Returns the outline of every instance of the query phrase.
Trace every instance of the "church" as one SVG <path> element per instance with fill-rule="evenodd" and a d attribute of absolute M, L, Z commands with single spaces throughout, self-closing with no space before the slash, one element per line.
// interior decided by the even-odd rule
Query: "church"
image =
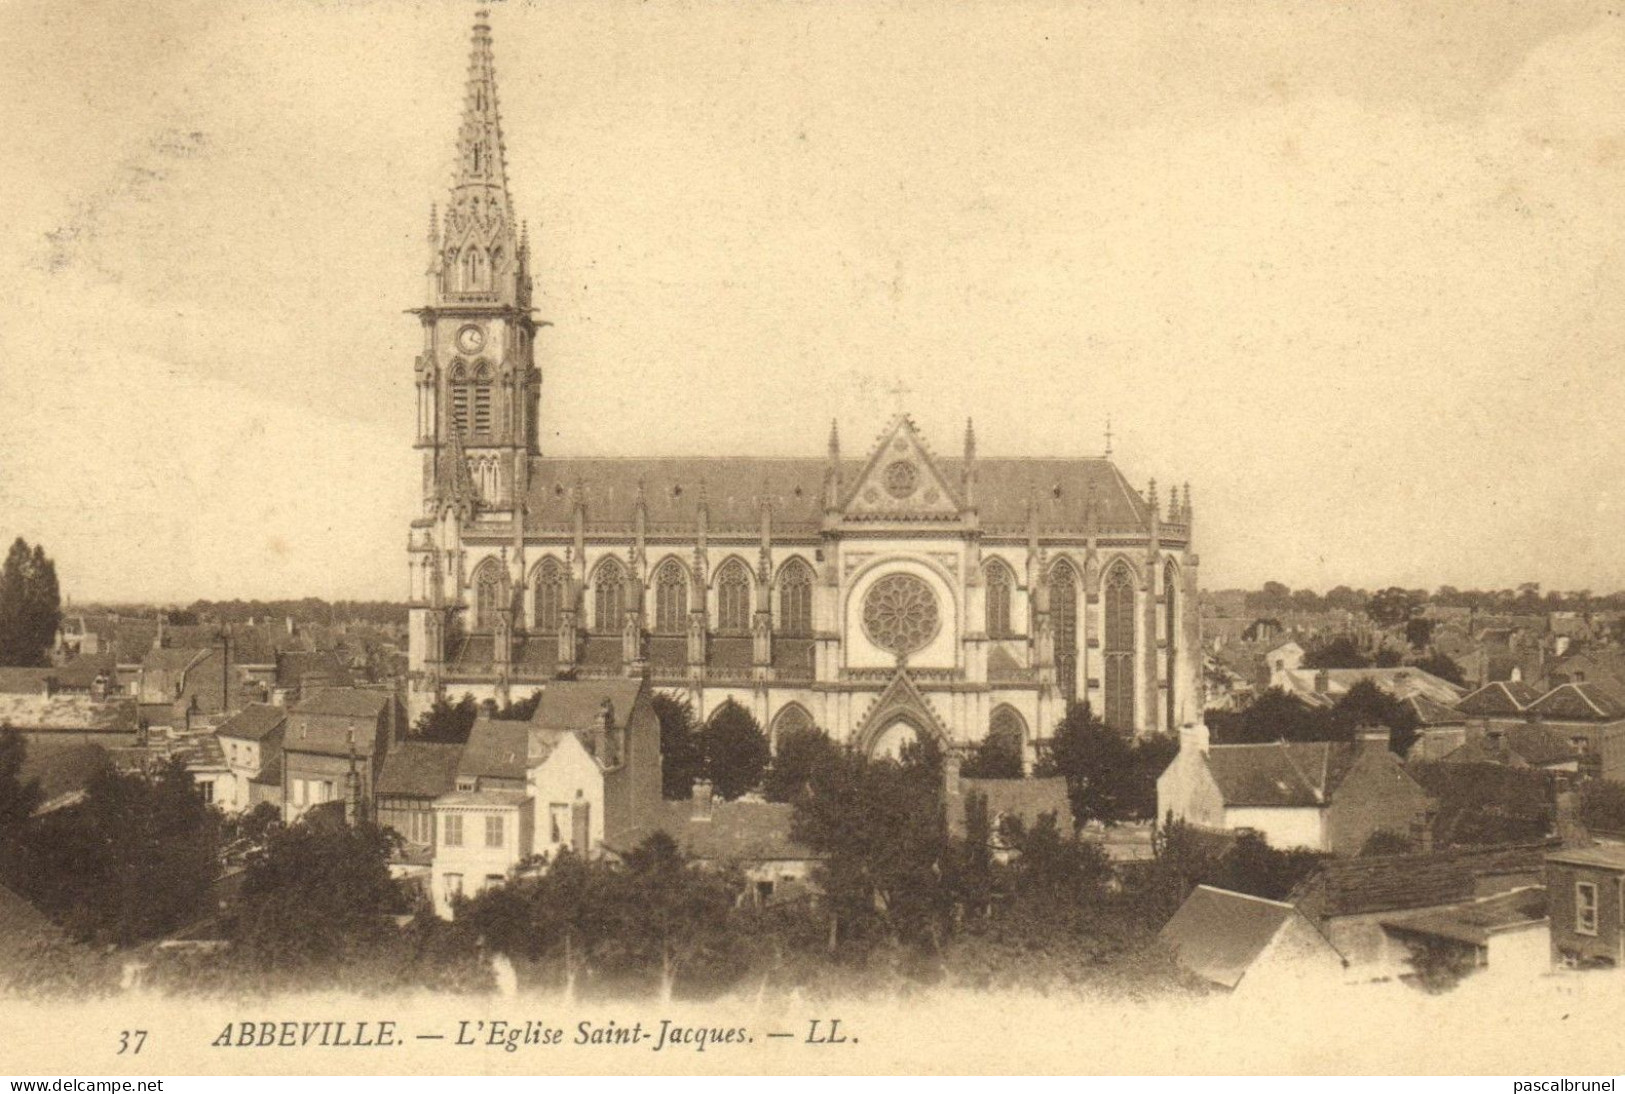
<path fill-rule="evenodd" d="M 521 699 L 553 680 L 646 676 L 654 688 L 687 697 L 702 720 L 730 699 L 751 711 L 771 739 L 814 725 L 872 755 L 927 737 L 959 750 L 999 736 L 1032 762 L 1071 702 L 1086 701 L 1124 733 L 1171 732 L 1202 717 L 1197 567 L 1190 488 L 1135 490 L 1106 454 L 1096 457 L 1012 458 L 981 455 L 972 424 L 940 451 L 901 413 L 859 447 L 814 432 L 806 458 L 573 458 L 539 450 L 542 371 L 537 367 L 529 237 L 519 226 L 508 187 L 489 25 L 483 12 L 474 27 L 455 178 L 442 214 L 433 214 L 416 388 L 423 509 L 410 527 L 410 705 L 416 714 L 442 695 Z"/>

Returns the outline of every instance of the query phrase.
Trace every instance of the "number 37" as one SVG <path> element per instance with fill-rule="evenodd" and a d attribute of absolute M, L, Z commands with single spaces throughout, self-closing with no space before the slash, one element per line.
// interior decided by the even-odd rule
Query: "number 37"
<path fill-rule="evenodd" d="M 140 1053 L 147 1037 L 147 1030 L 125 1030 L 120 1032 L 120 1039 L 118 1052 L 119 1056 L 127 1053 L 133 1055 Z"/>

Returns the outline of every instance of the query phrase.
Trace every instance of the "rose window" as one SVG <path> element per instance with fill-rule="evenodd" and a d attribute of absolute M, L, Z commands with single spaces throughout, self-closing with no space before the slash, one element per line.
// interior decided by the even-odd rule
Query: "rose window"
<path fill-rule="evenodd" d="M 918 472 L 912 463 L 900 460 L 892 463 L 885 469 L 884 480 L 886 488 L 893 497 L 903 499 L 913 495 L 918 483 Z"/>
<path fill-rule="evenodd" d="M 936 596 L 929 585 L 917 576 L 899 573 L 888 575 L 875 582 L 865 597 L 862 620 L 866 633 L 879 646 L 897 655 L 905 655 L 923 648 L 936 634 L 940 625 Z"/>

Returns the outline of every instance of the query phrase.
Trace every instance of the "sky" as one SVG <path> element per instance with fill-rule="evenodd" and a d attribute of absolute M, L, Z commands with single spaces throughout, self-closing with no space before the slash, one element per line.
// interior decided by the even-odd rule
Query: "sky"
<path fill-rule="evenodd" d="M 1382 585 L 1622 589 L 1625 362 L 1625 8 L 1571 3 L 772 3 L 512 3 L 491 14 L 511 187 L 535 254 L 545 454 L 820 454 L 832 418 L 858 454 L 902 406 L 940 451 L 956 452 L 971 415 L 983 455 L 1098 455 L 1110 417 L 1115 458 L 1134 484 L 1191 482 L 1206 587 Z M 31 43 L 0 68 L 6 155 L 0 161 L 0 535 L 44 542 L 71 598 L 121 600 L 301 596 L 404 599 L 406 523 L 417 513 L 413 384 L 429 210 L 449 186 L 474 5 L 456 3 L 11 1 L 0 6 L 0 40 Z"/>

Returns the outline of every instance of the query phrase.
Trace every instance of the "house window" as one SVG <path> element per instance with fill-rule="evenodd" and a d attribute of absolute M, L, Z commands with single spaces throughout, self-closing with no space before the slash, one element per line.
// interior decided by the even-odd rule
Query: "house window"
<path fill-rule="evenodd" d="M 431 811 L 418 809 L 408 813 L 408 840 L 413 843 L 427 845 L 433 843 L 433 815 Z"/>
<path fill-rule="evenodd" d="M 1598 886 L 1594 883 L 1577 881 L 1575 889 L 1575 931 L 1580 934 L 1595 936 L 1598 932 Z"/>
<path fill-rule="evenodd" d="M 570 831 L 570 806 L 566 803 L 552 803 L 549 808 L 551 842 L 555 844 L 568 844 Z"/>
<path fill-rule="evenodd" d="M 500 815 L 488 815 L 485 819 L 485 845 L 489 848 L 502 848 L 504 841 L 504 818 Z"/>
<path fill-rule="evenodd" d="M 215 783 L 212 781 L 200 781 L 196 784 L 204 802 L 213 804 L 214 799 Z"/>
<path fill-rule="evenodd" d="M 449 847 L 461 847 L 463 843 L 463 817 L 459 814 L 448 814 L 445 819 L 444 828 L 444 846 Z"/>
<path fill-rule="evenodd" d="M 483 882 L 482 891 L 502 885 L 506 877 L 502 874 L 486 874 Z"/>
<path fill-rule="evenodd" d="M 459 873 L 448 873 L 443 875 L 445 891 L 448 899 L 459 897 L 463 894 L 463 875 Z"/>

